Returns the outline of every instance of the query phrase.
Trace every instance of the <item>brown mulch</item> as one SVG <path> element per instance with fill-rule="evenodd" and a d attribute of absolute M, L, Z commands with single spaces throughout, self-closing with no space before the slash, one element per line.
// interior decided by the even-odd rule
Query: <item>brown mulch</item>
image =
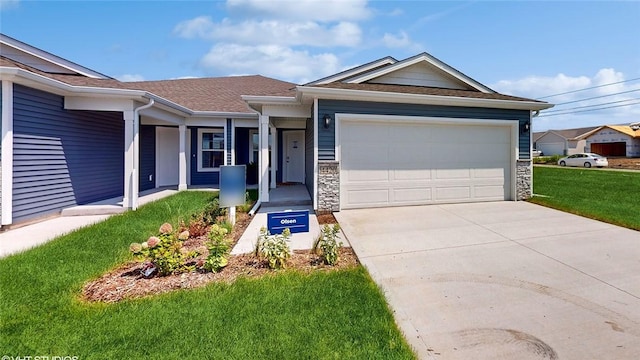
<path fill-rule="evenodd" d="M 640 158 L 614 158 L 608 157 L 609 168 L 627 169 L 631 169 L 640 170 Z"/>
<path fill-rule="evenodd" d="M 140 274 L 144 264 L 136 261 L 127 262 L 110 271 L 99 278 L 89 282 L 83 287 L 81 297 L 84 301 L 95 302 L 116 302 L 126 299 L 138 298 L 167 292 L 179 289 L 187 289 L 201 287 L 213 282 L 233 283 L 238 277 L 255 278 L 278 272 L 268 268 L 268 262 L 257 259 L 253 254 L 229 255 L 228 265 L 218 273 L 195 271 L 167 276 L 146 278 Z M 339 262 L 334 266 L 325 265 L 319 257 L 307 250 L 295 250 L 287 263 L 287 269 L 293 269 L 307 273 L 315 271 L 325 271 L 355 267 L 359 262 L 351 248 L 342 247 L 340 251 Z M 238 213 L 235 227 L 232 233 L 234 246 L 251 220 L 247 214 Z M 183 247 L 189 251 L 204 246 L 208 236 L 204 235 L 184 241 Z M 206 254 L 192 260 L 190 264 L 194 264 L 200 259 L 206 259 Z"/>
<path fill-rule="evenodd" d="M 329 224 L 329 225 L 338 223 L 333 214 L 334 213 L 326 213 L 322 214 L 318 214 L 316 215 L 319 225 L 322 225 Z"/>

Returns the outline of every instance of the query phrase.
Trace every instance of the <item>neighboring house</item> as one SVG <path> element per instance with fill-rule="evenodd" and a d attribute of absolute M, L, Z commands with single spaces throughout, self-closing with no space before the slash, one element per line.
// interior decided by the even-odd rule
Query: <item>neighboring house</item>
<path fill-rule="evenodd" d="M 591 152 L 606 156 L 636 157 L 640 157 L 640 129 L 635 129 L 631 126 L 623 125 L 606 125 L 597 128 L 588 133 L 584 134 L 581 138 L 585 140 L 586 144 L 586 152 Z"/>
<path fill-rule="evenodd" d="M 550 130 L 543 132 L 534 133 L 533 147 L 538 150 L 542 151 L 544 156 L 559 155 L 571 155 L 585 152 L 586 140 L 581 136 L 597 128 L 598 127 L 584 127 L 586 128 L 581 128 L 561 130 Z"/>
<path fill-rule="evenodd" d="M 247 76 L 124 83 L 6 36 L 0 35 L 0 77 L 2 84 L 1 224 L 8 225 L 60 212 L 63 208 L 121 196 L 125 208 L 137 208 L 139 191 L 170 185 L 182 190 L 195 185 L 218 185 L 220 165 L 258 163 L 259 202 L 269 202 L 269 190 L 281 183 L 304 183 L 317 211 L 337 211 L 347 208 L 524 199 L 531 195 L 531 113 L 553 106 L 545 102 L 499 94 L 426 53 L 400 61 L 389 56 L 301 86 L 260 76 Z"/>

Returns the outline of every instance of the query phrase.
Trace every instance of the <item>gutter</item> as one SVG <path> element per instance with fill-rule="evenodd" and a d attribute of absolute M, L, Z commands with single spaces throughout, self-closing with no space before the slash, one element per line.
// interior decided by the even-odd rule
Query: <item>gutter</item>
<path fill-rule="evenodd" d="M 297 86 L 297 90 L 304 93 L 307 96 L 316 96 L 320 98 L 329 99 L 357 100 L 404 103 L 432 105 L 454 106 L 467 107 L 480 107 L 524 110 L 542 110 L 550 108 L 554 106 L 553 104 L 538 102 L 475 98 L 417 94 L 397 93 L 366 90 L 323 88 L 303 86 Z"/>

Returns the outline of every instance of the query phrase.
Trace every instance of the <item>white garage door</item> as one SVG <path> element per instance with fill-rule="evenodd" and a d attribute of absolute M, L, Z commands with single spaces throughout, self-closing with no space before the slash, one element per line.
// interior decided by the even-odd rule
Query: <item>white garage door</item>
<path fill-rule="evenodd" d="M 538 142 L 537 145 L 537 150 L 543 151 L 543 155 L 547 156 L 556 155 L 564 155 L 564 143 L 546 143 Z"/>
<path fill-rule="evenodd" d="M 368 122 L 351 119 L 341 121 L 339 137 L 340 147 L 340 200 L 342 209 L 372 207 L 506 200 L 511 198 L 511 126 L 429 124 L 411 122 L 407 123 L 396 122 L 392 124 L 372 121 Z"/>

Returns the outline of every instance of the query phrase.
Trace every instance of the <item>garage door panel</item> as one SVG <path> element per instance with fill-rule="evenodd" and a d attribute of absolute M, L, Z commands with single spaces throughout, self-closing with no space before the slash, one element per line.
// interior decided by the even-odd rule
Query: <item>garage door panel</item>
<path fill-rule="evenodd" d="M 436 188 L 436 201 L 451 201 L 453 200 L 458 201 L 468 200 L 471 196 L 471 186 L 440 186 Z"/>
<path fill-rule="evenodd" d="M 418 188 L 397 188 L 393 189 L 393 201 L 404 204 L 421 203 L 431 200 L 431 188 L 423 187 Z"/>
<path fill-rule="evenodd" d="M 374 205 L 383 205 L 389 203 L 390 198 L 388 189 L 354 189 L 348 193 L 347 202 L 355 207 L 364 207 Z"/>
<path fill-rule="evenodd" d="M 431 170 L 417 169 L 403 170 L 390 170 L 391 177 L 390 175 L 390 180 L 394 181 L 405 180 L 427 180 L 431 179 L 431 175 L 432 171 Z M 420 166 L 416 164 L 415 167 Z"/>
<path fill-rule="evenodd" d="M 471 179 L 471 173 L 470 169 L 466 168 L 460 169 L 435 169 L 435 179 Z"/>
<path fill-rule="evenodd" d="M 497 185 L 475 185 L 473 189 L 474 191 L 474 197 L 477 199 L 482 199 L 495 201 L 504 199 L 505 195 L 504 187 Z"/>
<path fill-rule="evenodd" d="M 346 120 L 340 124 L 341 160 L 341 209 L 354 208 L 461 202 L 502 200 L 510 198 L 511 158 L 512 154 L 511 131 L 509 126 L 491 126 L 424 124 L 412 122 L 375 123 Z M 369 136 L 370 126 L 374 136 Z"/>
<path fill-rule="evenodd" d="M 496 179 L 500 181 L 502 181 L 505 177 L 505 169 L 503 168 L 487 168 L 485 169 L 473 169 L 473 177 L 477 179 L 484 178 Z"/>

